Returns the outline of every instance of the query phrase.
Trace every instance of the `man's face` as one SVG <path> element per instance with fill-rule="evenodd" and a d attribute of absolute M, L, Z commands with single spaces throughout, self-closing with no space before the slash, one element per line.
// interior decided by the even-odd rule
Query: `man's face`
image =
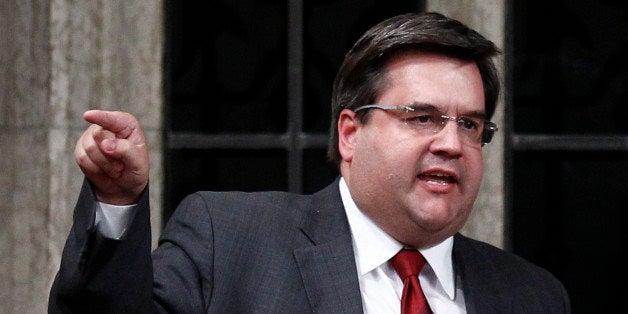
<path fill-rule="evenodd" d="M 419 133 L 402 120 L 403 112 L 396 110 L 369 109 L 371 115 L 367 123 L 360 124 L 352 111 L 346 110 L 341 113 L 338 127 L 340 135 L 339 148 L 342 156 L 341 171 L 359 208 L 388 233 L 401 242 L 418 247 L 431 246 L 443 240 L 460 229 L 468 218 L 479 189 L 483 171 L 481 143 L 466 140 L 455 122 L 449 120 L 439 133 Z M 390 105 L 420 104 L 429 106 L 449 116 L 471 116 L 484 113 L 484 94 L 481 76 L 475 63 L 432 54 L 411 51 L 396 53 L 387 63 L 386 84 L 376 103 Z"/>

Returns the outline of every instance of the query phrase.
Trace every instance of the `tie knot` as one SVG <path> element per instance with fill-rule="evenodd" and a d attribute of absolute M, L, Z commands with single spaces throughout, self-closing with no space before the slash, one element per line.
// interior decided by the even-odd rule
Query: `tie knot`
<path fill-rule="evenodd" d="M 397 253 L 391 260 L 392 265 L 398 274 L 403 280 L 409 276 L 418 276 L 424 266 L 426 262 L 425 258 L 416 250 L 407 249 L 403 249 Z"/>

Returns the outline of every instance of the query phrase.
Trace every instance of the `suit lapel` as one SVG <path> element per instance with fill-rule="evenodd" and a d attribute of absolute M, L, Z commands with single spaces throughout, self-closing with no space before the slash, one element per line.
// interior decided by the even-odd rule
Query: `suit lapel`
<path fill-rule="evenodd" d="M 466 307 L 469 314 L 480 313 L 503 313 L 510 312 L 507 300 L 510 299 L 504 294 L 505 290 L 498 286 L 502 283 L 508 282 L 508 278 L 503 278 L 498 272 L 492 271 L 488 266 L 480 253 L 475 250 L 469 242 L 470 240 L 459 233 L 455 235 L 454 242 L 453 257 L 456 270 L 460 275 L 465 298 Z"/>
<path fill-rule="evenodd" d="M 338 180 L 325 189 L 313 195 L 310 206 L 302 225 L 302 231 L 313 244 L 295 250 L 294 255 L 297 262 L 310 303 L 314 312 L 329 312 L 362 313 L 362 304 L 352 244 L 351 234 L 338 189 Z"/>

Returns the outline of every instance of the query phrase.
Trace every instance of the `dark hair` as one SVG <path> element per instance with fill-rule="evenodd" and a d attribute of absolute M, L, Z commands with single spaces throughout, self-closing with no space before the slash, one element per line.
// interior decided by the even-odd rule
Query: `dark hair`
<path fill-rule="evenodd" d="M 495 44 L 460 22 L 434 12 L 413 13 L 396 16 L 379 23 L 363 34 L 346 55 L 334 81 L 331 103 L 332 109 L 328 154 L 329 160 L 339 163 L 341 159 L 338 149 L 338 134 L 337 125 L 340 112 L 344 109 L 352 109 L 375 102 L 384 87 L 386 73 L 384 68 L 387 60 L 393 53 L 402 50 L 418 50 L 475 62 L 479 69 L 483 82 L 485 97 L 485 110 L 488 118 L 493 115 L 497 102 L 500 86 L 498 75 L 492 57 L 500 53 Z M 365 113 L 359 112 L 358 119 L 365 123 Z"/>

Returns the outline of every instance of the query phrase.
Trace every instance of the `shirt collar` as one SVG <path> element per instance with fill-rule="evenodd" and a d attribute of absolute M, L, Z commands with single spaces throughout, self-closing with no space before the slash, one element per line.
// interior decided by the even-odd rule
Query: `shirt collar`
<path fill-rule="evenodd" d="M 397 252 L 403 248 L 403 244 L 396 240 L 384 231 L 358 208 L 351 197 L 350 192 L 344 178 L 341 178 L 339 184 L 340 193 L 349 223 L 351 230 L 356 258 L 356 262 L 358 273 L 361 276 L 379 267 L 384 264 L 394 256 Z M 442 242 L 429 248 L 419 250 L 423 255 L 436 276 L 447 295 L 453 300 L 455 296 L 455 279 L 452 259 L 453 237 L 449 237 Z"/>

